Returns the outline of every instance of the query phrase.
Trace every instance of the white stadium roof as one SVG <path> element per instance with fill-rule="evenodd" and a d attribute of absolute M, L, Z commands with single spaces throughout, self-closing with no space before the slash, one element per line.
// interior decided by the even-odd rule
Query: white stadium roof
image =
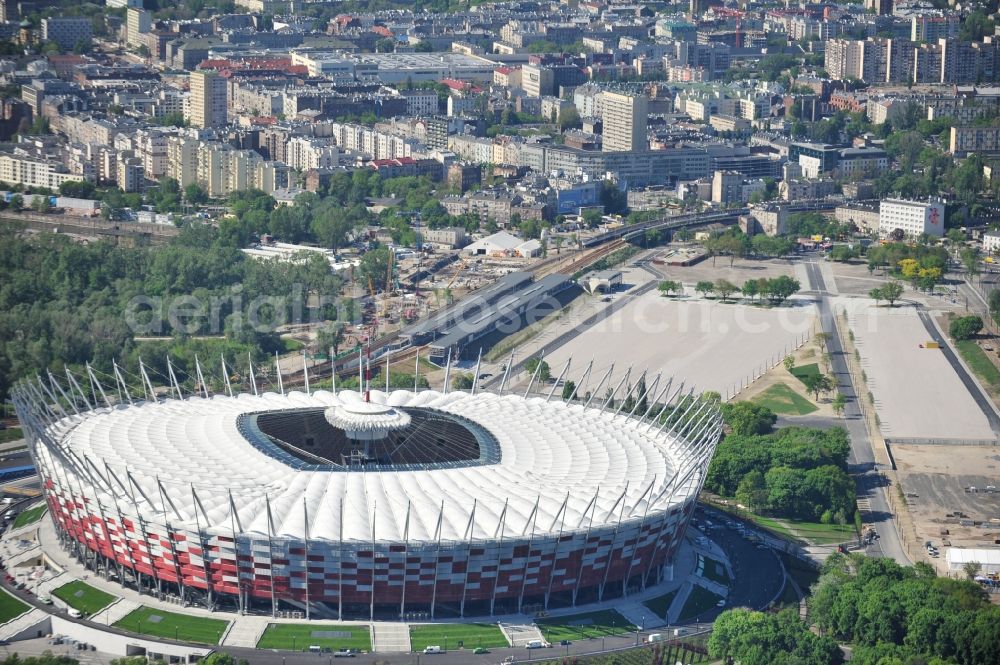
<path fill-rule="evenodd" d="M 499 444 L 500 460 L 493 464 L 437 468 L 295 469 L 251 444 L 237 426 L 241 415 L 288 409 L 323 408 L 362 400 L 357 391 L 302 393 L 201 397 L 101 409 L 61 419 L 49 432 L 65 444 L 54 451 L 39 445 L 37 454 L 52 458 L 65 452 L 76 460 L 52 459 L 45 467 L 67 475 L 68 486 L 107 506 L 123 500 L 151 521 L 227 535 L 234 529 L 230 506 L 235 506 L 237 531 L 297 538 L 305 537 L 308 514 L 308 538 L 351 541 L 411 541 L 458 540 L 474 539 L 516 538 L 553 532 L 582 530 L 663 510 L 695 493 L 700 479 L 695 473 L 683 486 L 664 491 L 681 466 L 682 449 L 669 434 L 642 422 L 574 404 L 510 395 L 395 391 L 389 394 L 373 390 L 371 400 L 399 407 L 434 409 L 474 421 L 489 431 Z"/>

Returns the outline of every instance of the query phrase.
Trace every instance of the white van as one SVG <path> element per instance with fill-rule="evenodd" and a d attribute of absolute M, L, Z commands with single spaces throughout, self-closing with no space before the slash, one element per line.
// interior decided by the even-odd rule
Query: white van
<path fill-rule="evenodd" d="M 653 644 L 651 643 L 662 642 L 663 638 L 662 634 L 658 633 L 653 633 L 648 636 L 647 642 Z"/>
<path fill-rule="evenodd" d="M 72 608 L 68 609 L 68 615 L 72 618 L 81 618 L 82 615 L 80 611 L 76 609 Z"/>
<path fill-rule="evenodd" d="M 687 629 L 683 628 L 675 628 L 673 632 L 674 637 L 679 637 L 684 635 L 688 632 Z"/>
<path fill-rule="evenodd" d="M 528 649 L 534 649 L 543 648 L 547 646 L 542 640 L 535 639 L 527 642 L 526 647 Z"/>
<path fill-rule="evenodd" d="M 423 651 L 424 654 L 437 654 L 442 653 L 442 648 L 439 646 L 426 646 Z"/>

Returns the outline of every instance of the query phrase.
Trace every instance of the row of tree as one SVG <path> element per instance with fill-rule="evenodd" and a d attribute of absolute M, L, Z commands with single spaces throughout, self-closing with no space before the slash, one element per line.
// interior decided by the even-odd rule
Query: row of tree
<path fill-rule="evenodd" d="M 764 278 L 747 280 L 742 287 L 721 278 L 715 281 L 702 280 L 695 283 L 695 291 L 700 292 L 705 299 L 711 294 L 717 294 L 722 301 L 728 300 L 733 294 L 740 293 L 752 301 L 758 297 L 769 300 L 772 305 L 780 305 L 792 295 L 800 290 L 801 286 L 798 281 L 788 276 L 780 276 L 773 278 Z M 666 296 L 683 294 L 684 288 L 682 282 L 671 280 L 664 280 L 658 283 L 659 292 Z"/>

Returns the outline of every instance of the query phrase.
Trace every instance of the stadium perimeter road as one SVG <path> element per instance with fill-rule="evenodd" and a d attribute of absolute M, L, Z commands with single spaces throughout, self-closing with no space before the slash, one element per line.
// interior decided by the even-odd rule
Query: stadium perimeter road
<path fill-rule="evenodd" d="M 830 335 L 827 344 L 831 359 L 831 365 L 837 388 L 846 398 L 844 413 L 846 427 L 851 444 L 850 469 L 855 478 L 858 498 L 868 498 L 871 508 L 869 520 L 879 537 L 866 548 L 866 553 L 873 556 L 885 556 L 905 565 L 912 563 L 904 552 L 887 500 L 870 440 L 857 403 L 857 394 L 850 375 L 837 331 L 837 322 L 828 300 L 825 282 L 819 266 L 813 259 L 805 263 L 810 290 L 816 293 L 823 330 Z"/>

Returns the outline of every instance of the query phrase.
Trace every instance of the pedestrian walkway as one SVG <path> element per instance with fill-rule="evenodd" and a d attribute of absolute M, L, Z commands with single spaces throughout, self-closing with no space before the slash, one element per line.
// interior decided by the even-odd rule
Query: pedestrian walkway
<path fill-rule="evenodd" d="M 665 625 L 664 620 L 659 617 L 646 606 L 638 602 L 625 605 L 619 605 L 616 610 L 632 624 L 639 627 L 644 630 L 649 628 L 653 628 Z"/>
<path fill-rule="evenodd" d="M 120 620 L 141 606 L 139 603 L 123 599 L 120 599 L 90 618 L 91 621 L 98 624 L 111 625 Z"/>
<path fill-rule="evenodd" d="M 679 617 L 690 595 L 693 585 L 689 583 L 685 583 L 681 588 L 673 600 L 667 613 L 667 619 L 666 623 L 669 625 L 675 624 L 679 622 Z"/>
<path fill-rule="evenodd" d="M 378 653 L 408 653 L 411 649 L 409 625 L 404 623 L 379 622 L 371 625 L 373 650 Z"/>
<path fill-rule="evenodd" d="M 36 595 L 41 598 L 51 595 L 52 591 L 61 587 L 75 580 L 76 579 L 64 572 L 62 572 L 40 582 L 36 589 Z"/>
<path fill-rule="evenodd" d="M 499 627 L 512 647 L 525 647 L 530 641 L 545 641 L 541 632 L 535 624 L 514 624 L 500 623 Z"/>
<path fill-rule="evenodd" d="M 48 619 L 48 614 L 40 609 L 34 608 L 14 618 L 0 626 L 0 640 L 8 641 L 19 635 L 23 632 Z"/>
<path fill-rule="evenodd" d="M 233 621 L 229 630 L 221 642 L 222 646 L 255 648 L 264 632 L 272 621 L 270 617 L 248 616 L 242 616 Z"/>

